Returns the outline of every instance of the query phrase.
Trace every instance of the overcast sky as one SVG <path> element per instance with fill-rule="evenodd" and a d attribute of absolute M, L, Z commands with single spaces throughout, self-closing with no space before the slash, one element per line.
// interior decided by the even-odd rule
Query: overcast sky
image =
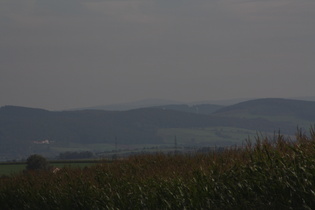
<path fill-rule="evenodd" d="M 0 0 L 0 105 L 14 105 L 43 108 L 54 110 L 120 103 L 152 98 L 164 99 L 187 102 L 236 98 L 315 96 L 315 0 L 87 0 Z"/>

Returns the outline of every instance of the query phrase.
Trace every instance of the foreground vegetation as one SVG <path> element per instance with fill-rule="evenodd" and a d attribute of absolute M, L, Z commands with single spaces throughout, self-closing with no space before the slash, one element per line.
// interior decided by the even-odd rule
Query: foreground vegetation
<path fill-rule="evenodd" d="M 231 148 L 223 151 L 204 154 L 186 155 L 173 154 L 169 155 L 162 154 L 134 156 L 124 160 L 118 160 L 112 163 L 104 163 L 86 168 L 64 168 L 56 173 L 46 171 L 26 173 L 9 177 L 0 178 L 0 209 L 269 209 L 315 209 L 315 132 L 311 129 L 309 137 L 298 131 L 295 141 L 288 140 L 279 134 L 272 138 L 257 137 L 255 143 L 248 142 L 243 148 Z"/>

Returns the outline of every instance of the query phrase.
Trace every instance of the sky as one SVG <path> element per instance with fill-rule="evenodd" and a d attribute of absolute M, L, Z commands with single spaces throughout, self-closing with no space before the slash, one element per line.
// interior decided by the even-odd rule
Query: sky
<path fill-rule="evenodd" d="M 0 5 L 0 106 L 11 105 L 41 108 L 56 110 L 122 103 L 152 98 L 186 102 L 240 98 L 287 97 L 314 96 L 315 84 L 315 0 L 53 0 L 1 0 Z"/>

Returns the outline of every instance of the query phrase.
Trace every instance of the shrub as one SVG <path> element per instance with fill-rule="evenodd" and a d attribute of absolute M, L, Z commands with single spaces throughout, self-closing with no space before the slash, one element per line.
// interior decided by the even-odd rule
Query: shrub
<path fill-rule="evenodd" d="M 26 169 L 29 170 L 45 170 L 49 169 L 49 164 L 47 160 L 42 156 L 40 155 L 35 154 L 33 155 L 32 155 L 28 157 L 26 163 L 27 161 L 27 164 Z"/>

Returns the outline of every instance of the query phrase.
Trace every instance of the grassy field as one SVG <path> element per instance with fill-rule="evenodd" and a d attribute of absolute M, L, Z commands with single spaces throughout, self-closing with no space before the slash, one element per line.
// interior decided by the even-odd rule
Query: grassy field
<path fill-rule="evenodd" d="M 158 135 L 161 136 L 166 144 L 173 145 L 175 136 L 176 136 L 177 142 L 178 145 L 195 146 L 199 147 L 202 146 L 224 146 L 236 144 L 241 145 L 249 136 L 254 137 L 257 133 L 253 130 L 245 129 L 229 127 L 211 127 L 207 128 L 193 128 L 189 129 L 179 128 L 167 128 L 158 130 Z"/>
<path fill-rule="evenodd" d="M 67 147 L 63 147 L 51 146 L 51 150 L 55 152 L 57 154 L 70 151 L 76 152 L 79 151 L 91 151 L 94 153 L 111 153 L 115 154 L 116 150 L 121 152 L 126 151 L 130 152 L 133 151 L 140 151 L 146 149 L 146 148 L 159 147 L 162 145 L 158 144 L 136 144 L 132 145 L 120 144 L 118 141 L 117 148 L 114 143 L 112 144 L 102 143 L 104 144 L 86 144 L 70 143 Z"/>
<path fill-rule="evenodd" d="M 68 151 L 91 151 L 95 153 L 108 152 L 106 153 L 114 152 L 117 148 L 121 152 L 124 150 L 130 152 L 134 151 L 135 152 L 143 150 L 153 150 L 147 148 L 160 148 L 155 151 L 161 151 L 168 150 L 167 147 L 174 147 L 174 138 L 176 135 L 178 147 L 185 146 L 197 147 L 210 146 L 228 146 L 237 144 L 240 145 L 250 136 L 255 136 L 257 131 L 247 129 L 228 127 L 209 127 L 207 128 L 170 128 L 158 129 L 157 133 L 162 139 L 162 144 L 144 144 L 126 145 L 118 143 L 116 149 L 115 143 L 89 144 L 69 143 L 66 147 L 64 146 L 59 147 L 52 145 L 50 146 L 50 150 L 56 154 Z"/>
<path fill-rule="evenodd" d="M 236 147 L 220 151 L 214 151 L 207 153 L 184 155 L 157 154 L 133 156 L 109 163 L 105 162 L 87 167 L 65 168 L 56 173 L 45 171 L 30 172 L 2 178 L 0 180 L 0 209 L 315 209 L 315 133 L 312 129 L 308 137 L 299 131 L 295 140 L 288 141 L 280 134 L 270 138 L 256 137 L 256 142 L 249 142 L 241 148 Z"/>
<path fill-rule="evenodd" d="M 67 167 L 68 168 L 83 168 L 95 165 L 96 164 L 100 161 L 98 160 L 77 160 L 75 161 L 52 161 L 51 160 L 50 165 L 54 167 L 61 168 Z M 15 175 L 21 173 L 26 167 L 26 163 L 24 162 L 12 162 L 10 163 L 6 162 L 4 163 L 0 163 L 0 176 L 6 175 L 5 176 L 11 175 Z"/>
<path fill-rule="evenodd" d="M 53 144 L 49 145 L 49 151 L 46 147 L 40 148 L 40 144 L 36 150 L 32 151 L 32 153 L 41 154 L 49 158 L 54 158 L 60 154 L 65 152 L 90 151 L 98 156 L 109 158 L 119 153 L 122 157 L 132 153 L 151 152 L 169 152 L 174 149 L 174 142 L 176 136 L 177 148 L 179 150 L 183 150 L 190 147 L 191 150 L 197 150 L 203 147 L 224 147 L 234 145 L 242 145 L 246 139 L 250 137 L 253 138 L 257 135 L 257 131 L 255 130 L 231 127 L 207 127 L 203 128 L 163 128 L 157 129 L 157 134 L 161 139 L 160 144 L 121 144 L 118 139 L 117 146 L 114 141 L 110 143 L 84 144 L 69 142 L 65 145 Z M 264 136 L 273 135 L 273 133 L 263 133 Z M 301 127 L 309 127 L 310 124 L 305 122 L 303 123 L 309 125 Z"/>
<path fill-rule="evenodd" d="M 11 175 L 21 172 L 25 169 L 26 165 L 26 163 L 13 163 L 7 164 L 9 163 L 1 164 L 0 162 L 0 176 L 5 175 Z"/>

